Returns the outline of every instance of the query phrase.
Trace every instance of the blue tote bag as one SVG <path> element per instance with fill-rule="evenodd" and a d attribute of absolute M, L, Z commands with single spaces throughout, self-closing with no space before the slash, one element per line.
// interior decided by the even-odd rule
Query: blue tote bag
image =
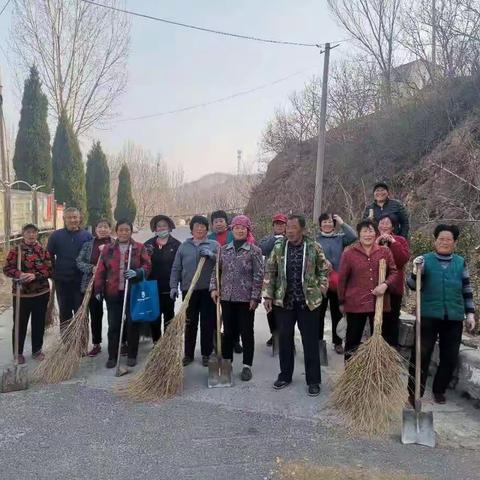
<path fill-rule="evenodd" d="M 131 284 L 130 299 L 130 310 L 131 320 L 137 322 L 152 322 L 158 319 L 160 315 L 160 308 L 157 283 L 157 280 L 147 281 L 144 279 L 137 283 Z"/>

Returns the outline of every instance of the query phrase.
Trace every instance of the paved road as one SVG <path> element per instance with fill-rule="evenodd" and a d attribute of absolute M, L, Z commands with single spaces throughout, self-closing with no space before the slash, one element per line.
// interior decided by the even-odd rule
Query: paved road
<path fill-rule="evenodd" d="M 328 407 L 328 395 L 332 382 L 342 367 L 342 359 L 329 350 L 330 366 L 322 369 L 323 383 L 321 397 L 311 398 L 306 395 L 301 342 L 296 336 L 297 361 L 293 384 L 281 392 L 274 391 L 271 386 L 278 372 L 278 360 L 264 344 L 269 335 L 264 312 L 260 307 L 256 317 L 256 349 L 252 382 L 242 383 L 238 378 L 241 368 L 241 358 L 237 355 L 234 364 L 236 383 L 232 389 L 206 389 L 207 371 L 201 365 L 198 351 L 196 362 L 185 370 L 185 390 L 180 397 L 161 403 L 134 403 L 114 395 L 113 388 L 128 378 L 117 379 L 105 368 L 106 354 L 102 353 L 98 359 L 84 359 L 81 369 L 72 381 L 52 386 L 33 386 L 25 392 L 0 395 L 0 480 L 126 479 L 182 479 L 209 480 L 230 478 L 243 479 L 275 479 L 276 459 L 296 460 L 305 458 L 317 464 L 331 466 L 340 465 L 374 467 L 383 471 L 403 471 L 412 474 L 422 474 L 436 480 L 473 480 L 479 478 L 480 464 L 480 413 L 464 400 L 450 393 L 451 402 L 445 407 L 433 406 L 440 445 L 435 449 L 400 445 L 397 427 L 389 437 L 372 441 L 353 438 L 345 432 L 340 421 Z M 8 330 L 12 315 L 10 310 L 0 317 L 0 365 L 9 358 Z M 139 358 L 144 359 L 152 346 L 148 340 L 141 344 Z"/>

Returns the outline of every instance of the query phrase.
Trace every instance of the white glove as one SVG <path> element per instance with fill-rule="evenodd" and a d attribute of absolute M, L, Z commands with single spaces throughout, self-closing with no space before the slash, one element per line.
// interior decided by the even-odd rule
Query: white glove
<path fill-rule="evenodd" d="M 416 272 L 422 273 L 424 268 L 424 257 L 422 256 L 417 256 L 413 261 L 414 269 L 414 273 L 418 273 Z"/>
<path fill-rule="evenodd" d="M 467 331 L 472 332 L 474 331 L 476 323 L 475 321 L 475 317 L 473 313 L 468 313 L 466 317 L 465 324 Z"/>

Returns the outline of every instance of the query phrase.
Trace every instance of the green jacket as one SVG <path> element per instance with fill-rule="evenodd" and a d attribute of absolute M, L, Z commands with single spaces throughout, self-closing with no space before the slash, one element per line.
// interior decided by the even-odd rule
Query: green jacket
<path fill-rule="evenodd" d="M 309 309 L 313 310 L 319 307 L 322 301 L 323 296 L 326 292 L 328 287 L 328 272 L 326 264 L 326 259 L 321 246 L 309 237 L 304 237 L 304 241 L 306 245 L 305 252 L 303 275 L 303 286 L 306 302 Z M 282 308 L 287 287 L 286 266 L 286 257 L 285 253 L 288 242 L 286 238 L 281 238 L 275 244 L 266 264 L 262 295 L 265 298 L 273 299 L 273 304 Z"/>

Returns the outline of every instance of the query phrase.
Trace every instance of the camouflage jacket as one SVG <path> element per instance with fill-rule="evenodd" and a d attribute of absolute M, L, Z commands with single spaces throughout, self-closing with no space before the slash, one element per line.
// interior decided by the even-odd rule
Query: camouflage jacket
<path fill-rule="evenodd" d="M 323 296 L 326 292 L 328 287 L 328 272 L 326 264 L 326 259 L 321 246 L 309 237 L 304 237 L 305 247 L 305 253 L 303 273 L 303 287 L 306 303 L 309 309 L 313 310 L 319 307 L 322 301 Z M 284 300 L 287 288 L 286 263 L 286 253 L 288 242 L 286 238 L 282 238 L 276 242 L 266 264 L 262 295 L 265 298 L 273 299 L 274 306 L 284 307 Z"/>

